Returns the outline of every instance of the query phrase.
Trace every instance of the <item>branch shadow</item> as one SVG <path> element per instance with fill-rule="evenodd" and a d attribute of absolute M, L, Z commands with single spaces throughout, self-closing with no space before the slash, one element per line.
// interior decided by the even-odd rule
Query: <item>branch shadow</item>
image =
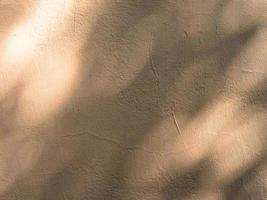
<path fill-rule="evenodd" d="M 214 98 L 223 90 L 227 68 L 232 61 L 246 45 L 258 30 L 257 26 L 219 40 L 215 44 L 208 44 L 198 50 L 194 49 L 195 44 L 200 38 L 190 40 L 190 36 L 184 34 L 184 30 L 180 30 L 179 24 L 174 18 L 180 17 L 175 7 L 169 13 L 168 5 L 161 1 L 138 1 L 116 1 L 109 3 L 97 19 L 94 27 L 82 52 L 82 74 L 80 86 L 69 101 L 68 105 L 58 116 L 54 126 L 40 128 L 39 133 L 50 131 L 56 133 L 56 139 L 45 144 L 42 154 L 30 174 L 26 174 L 5 193 L 0 198 L 16 199 L 11 194 L 28 194 L 24 199 L 81 199 L 124 199 L 129 191 L 125 191 L 125 165 L 137 146 L 141 144 L 145 137 L 155 125 L 160 122 L 173 111 L 178 112 L 190 112 L 190 117 L 187 123 L 205 107 L 209 104 L 210 99 Z M 134 33 L 129 34 L 130 29 L 144 22 L 145 36 L 153 34 L 152 49 L 147 58 L 145 64 L 135 78 L 124 89 L 109 97 L 91 97 L 88 88 L 88 80 L 95 76 L 100 76 L 106 69 L 103 63 L 112 50 L 118 53 L 116 59 L 120 62 L 124 62 L 130 56 L 126 53 L 134 51 L 130 39 Z M 182 199 L 193 193 L 203 186 L 202 180 L 212 167 L 208 160 L 203 160 L 184 174 L 179 173 L 162 189 L 164 199 L 168 200 L 178 197 Z M 200 72 L 195 68 L 189 69 L 192 74 L 196 74 L 193 80 L 184 82 L 180 80 L 185 69 L 202 60 L 209 59 L 211 56 L 216 62 L 208 65 L 204 62 L 203 68 Z M 31 184 L 24 184 L 23 180 L 32 179 L 42 179 L 36 189 L 41 196 L 29 196 L 34 189 Z M 90 51 L 94 51 L 97 58 L 93 63 L 93 69 L 88 66 L 88 55 Z M 184 84 L 191 93 L 182 92 L 177 98 L 177 84 Z M 206 36 L 215 37 L 216 22 Z M 55 161 L 60 167 L 55 170 L 52 164 L 43 164 L 50 160 Z M 128 51 L 118 47 L 122 40 L 125 44 Z M 233 190 L 227 192 L 228 199 L 232 199 Z M 186 108 L 180 106 L 180 102 L 189 103 Z M 48 171 L 45 167 L 52 168 L 52 173 L 42 173 Z M 161 19 L 161 25 L 154 21 L 156 19 Z M 115 65 L 116 73 L 121 74 Z M 63 157 L 61 161 L 53 158 Z M 64 159 L 69 155 L 73 156 L 69 159 Z M 153 16 L 159 14 L 159 18 Z M 150 41 L 144 41 L 149 45 Z M 174 5 L 178 6 L 179 2 Z M 139 30 L 135 30 L 137 34 Z"/>

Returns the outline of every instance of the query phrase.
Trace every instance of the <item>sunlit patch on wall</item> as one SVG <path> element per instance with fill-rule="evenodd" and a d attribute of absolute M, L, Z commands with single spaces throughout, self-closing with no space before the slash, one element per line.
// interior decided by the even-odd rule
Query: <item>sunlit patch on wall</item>
<path fill-rule="evenodd" d="M 248 123 L 237 125 L 233 128 L 220 135 L 213 144 L 210 149 L 212 159 L 214 163 L 214 179 L 216 179 L 216 182 L 227 184 L 243 174 L 247 170 L 249 169 L 261 158 L 264 151 L 264 143 L 265 139 L 263 125 L 266 119 L 266 113 L 260 116 L 251 117 L 248 121 L 247 119 Z"/>
<path fill-rule="evenodd" d="M 31 77 L 29 77 L 29 81 L 23 91 L 20 99 L 18 104 L 17 117 L 18 123 L 37 123 L 45 119 L 49 116 L 57 111 L 64 103 L 72 93 L 78 81 L 78 71 L 79 73 L 77 62 L 75 56 L 71 55 L 51 55 L 46 61 L 42 61 L 38 67 L 38 73 L 36 73 Z"/>
<path fill-rule="evenodd" d="M 67 23 L 65 20 L 72 10 L 72 0 L 40 0 L 27 16 L 23 23 L 18 24 L 10 33 L 5 42 L 5 48 L 1 57 L 1 81 L 2 83 L 0 97 L 4 96 L 14 87 L 22 81 L 26 88 L 23 93 L 23 97 L 19 100 L 20 104 L 20 114 L 22 107 L 26 106 L 27 102 L 25 99 L 29 99 L 32 95 L 30 91 L 33 91 L 41 97 L 43 98 L 38 100 L 45 103 L 52 93 L 53 94 L 52 88 L 55 90 L 60 89 L 62 93 L 62 84 L 63 82 L 65 87 L 71 88 L 70 84 L 72 83 L 71 78 L 76 73 L 73 72 L 71 67 L 75 61 L 74 56 L 70 56 L 72 60 L 66 59 L 66 55 L 59 56 L 59 55 L 53 56 L 46 52 L 52 47 L 49 44 L 53 41 L 50 41 L 51 34 L 55 35 L 54 31 L 59 34 Z M 31 73 L 36 65 L 43 74 L 39 76 L 34 77 L 34 83 L 24 78 L 32 75 Z M 72 54 L 76 49 L 71 48 L 68 54 Z M 51 103 L 50 109 L 53 109 L 55 104 Z M 55 45 L 51 48 L 56 49 L 60 48 Z M 63 94 L 58 98 L 63 98 Z M 24 102 L 25 106 L 22 106 L 22 102 Z M 54 67 L 52 71 L 51 65 Z M 34 97 L 30 102 L 34 101 Z M 42 110 L 42 108 L 38 108 L 38 110 Z M 47 80 L 46 84 L 43 83 Z"/>
<path fill-rule="evenodd" d="M 64 19 L 64 15 L 68 13 L 69 9 L 71 6 L 72 0 L 41 0 L 32 14 L 28 16 L 28 18 L 24 23 L 20 24 L 11 32 L 10 36 L 7 40 L 6 46 L 6 50 L 4 55 L 4 59 L 9 63 L 13 63 L 14 61 L 18 62 L 30 57 L 34 52 L 37 47 L 42 41 L 42 40 L 46 38 L 50 31 L 54 28 Z"/>

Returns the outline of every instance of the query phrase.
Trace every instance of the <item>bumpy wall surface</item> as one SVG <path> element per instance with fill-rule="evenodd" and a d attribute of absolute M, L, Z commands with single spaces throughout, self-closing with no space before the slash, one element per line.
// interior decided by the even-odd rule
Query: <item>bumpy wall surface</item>
<path fill-rule="evenodd" d="M 267 116 L 266 112 L 267 100 L 267 1 L 263 0 L 0 0 L 0 200 L 208 200 L 267 200 L 266 144 Z"/>

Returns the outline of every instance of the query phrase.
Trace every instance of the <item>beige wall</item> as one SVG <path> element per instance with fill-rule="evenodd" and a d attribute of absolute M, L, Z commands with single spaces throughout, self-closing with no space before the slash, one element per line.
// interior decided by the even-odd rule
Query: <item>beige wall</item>
<path fill-rule="evenodd" d="M 0 200 L 7 200 L 100 200 L 104 199 L 111 200 L 189 200 L 194 199 L 207 200 L 266 199 L 266 126 L 267 31 L 266 26 L 267 4 L 265 0 L 106 0 L 0 0 Z"/>

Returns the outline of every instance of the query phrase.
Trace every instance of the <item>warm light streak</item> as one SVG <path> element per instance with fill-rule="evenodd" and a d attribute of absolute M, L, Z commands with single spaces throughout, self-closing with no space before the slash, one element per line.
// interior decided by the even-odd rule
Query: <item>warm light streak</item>
<path fill-rule="evenodd" d="M 30 58 L 35 52 L 33 51 L 37 50 L 38 46 L 42 44 L 47 37 L 50 31 L 53 31 L 57 26 L 64 18 L 64 17 L 68 12 L 68 10 L 71 6 L 72 0 L 40 0 L 35 10 L 28 18 L 25 22 L 17 26 L 13 32 L 12 32 L 7 40 L 6 47 L 3 58 L 6 62 L 3 64 L 12 64 L 20 62 Z"/>

